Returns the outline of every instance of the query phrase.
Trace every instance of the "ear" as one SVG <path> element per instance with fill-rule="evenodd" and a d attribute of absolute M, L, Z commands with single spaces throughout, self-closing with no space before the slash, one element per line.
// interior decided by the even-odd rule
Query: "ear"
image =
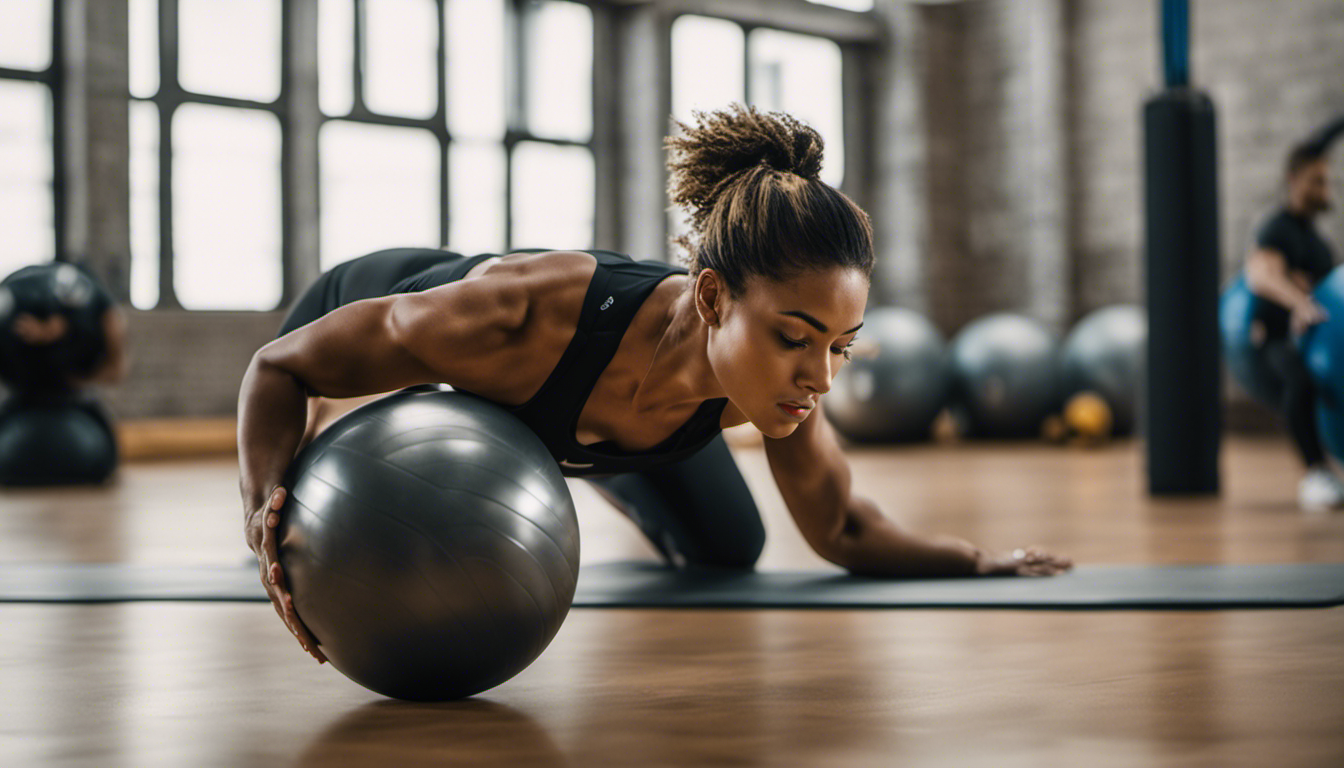
<path fill-rule="evenodd" d="M 704 268 L 697 274 L 694 289 L 695 306 L 700 317 L 705 324 L 712 327 L 718 325 L 721 321 L 722 304 L 727 295 L 721 276 L 713 268 Z"/>

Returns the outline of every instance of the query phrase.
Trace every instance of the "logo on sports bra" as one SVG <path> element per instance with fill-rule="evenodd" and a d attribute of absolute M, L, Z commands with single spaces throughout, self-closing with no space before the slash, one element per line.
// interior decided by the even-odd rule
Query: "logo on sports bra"
<path fill-rule="evenodd" d="M 610 307 L 614 302 L 614 296 L 609 296 L 600 307 L 599 310 L 604 310 Z"/>

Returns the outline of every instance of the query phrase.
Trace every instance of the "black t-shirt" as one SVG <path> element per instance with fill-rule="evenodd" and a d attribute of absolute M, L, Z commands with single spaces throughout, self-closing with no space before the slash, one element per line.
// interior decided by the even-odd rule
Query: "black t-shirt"
<path fill-rule="evenodd" d="M 67 387 L 67 377 L 90 375 L 102 361 L 106 351 L 102 316 L 114 303 L 110 294 L 90 273 L 70 263 L 53 262 L 19 269 L 0 282 L 0 380 L 13 389 L 23 391 L 59 390 Z M 37 346 L 28 345 L 13 330 L 12 323 L 19 313 L 26 313 L 43 320 L 57 313 L 65 317 L 68 330 L 62 338 L 50 344 Z"/>
<path fill-rule="evenodd" d="M 1266 219 L 1256 234 L 1256 246 L 1276 251 L 1283 255 L 1288 269 L 1303 272 L 1314 286 L 1324 279 L 1334 267 L 1334 258 L 1329 246 L 1319 234 L 1310 219 L 1301 217 L 1281 208 Z M 1289 328 L 1289 311 L 1270 299 L 1257 302 L 1256 319 L 1264 323 L 1268 338 L 1286 338 Z"/>

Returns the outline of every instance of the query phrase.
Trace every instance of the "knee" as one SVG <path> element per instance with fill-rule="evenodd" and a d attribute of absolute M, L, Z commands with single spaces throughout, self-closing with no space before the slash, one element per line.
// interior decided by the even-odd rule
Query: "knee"
<path fill-rule="evenodd" d="M 727 569 L 750 570 L 754 568 L 763 550 L 765 541 L 765 531 L 759 516 L 735 530 L 729 535 L 722 535 L 712 538 L 701 539 L 692 547 L 685 547 L 682 552 L 686 565 Z"/>

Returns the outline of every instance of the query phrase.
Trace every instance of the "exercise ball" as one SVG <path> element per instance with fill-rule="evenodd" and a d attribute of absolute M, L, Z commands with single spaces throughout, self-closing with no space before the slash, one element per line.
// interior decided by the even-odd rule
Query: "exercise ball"
<path fill-rule="evenodd" d="M 1018 437 L 1038 434 L 1045 418 L 1058 409 L 1061 397 L 1058 345 L 1055 335 L 1041 323 L 1019 315 L 1001 313 L 982 318 L 966 326 L 950 345 L 957 410 L 967 434 L 985 437 Z"/>
<path fill-rule="evenodd" d="M 1082 392 L 1092 392 L 1103 399 L 1111 414 L 1110 432 L 1123 435 L 1131 432 L 1137 420 L 1137 403 L 1142 386 L 1146 354 L 1147 320 L 1144 308 L 1134 305 L 1115 305 L 1094 311 L 1081 319 L 1067 336 L 1061 348 L 1061 362 L 1065 397 Z"/>
<path fill-rule="evenodd" d="M 1315 381 L 1323 399 L 1344 410 L 1344 271 L 1336 267 L 1313 291 L 1314 299 L 1327 314 L 1327 319 L 1323 322 L 1308 328 L 1298 340 L 1304 363 Z"/>
<path fill-rule="evenodd" d="M 113 304 L 109 293 L 88 273 L 72 264 L 54 262 L 20 268 L 0 281 L 0 379 L 13 391 L 45 393 L 71 390 L 69 378 L 91 374 L 106 356 L 106 339 L 103 323 L 103 315 Z M 30 344 L 15 331 L 14 324 L 22 314 L 40 322 L 60 322 L 60 336 L 48 343 Z"/>
<path fill-rule="evenodd" d="M 1327 453 L 1334 457 L 1337 461 L 1344 462 L 1344 408 L 1332 402 L 1323 401 L 1318 403 L 1316 416 L 1318 432 L 1323 447 Z"/>
<path fill-rule="evenodd" d="M 118 463 L 117 445 L 110 422 L 97 403 L 72 398 L 40 399 L 13 397 L 0 410 L 0 484 L 14 486 L 62 485 L 102 483 L 112 474 Z"/>
<path fill-rule="evenodd" d="M 1278 404 L 1283 398 L 1282 384 L 1266 363 L 1260 352 L 1264 331 L 1255 317 L 1258 304 L 1262 300 L 1250 291 L 1244 276 L 1240 274 L 1224 291 L 1220 299 L 1219 320 L 1223 359 L 1234 380 L 1251 396 L 1265 403 Z"/>
<path fill-rule="evenodd" d="M 288 495 L 279 531 L 279 557 L 297 611 L 334 667 L 360 684 L 386 696 L 417 700 L 446 700 L 469 696 L 505 682 L 537 658 L 556 634 L 572 603 L 579 566 L 579 538 L 574 506 L 561 472 L 540 439 L 513 415 L 486 400 L 466 393 L 415 387 L 357 408 L 333 423 L 298 454 L 285 475 Z"/>
<path fill-rule="evenodd" d="M 855 441 L 905 441 L 928 439 L 933 420 L 946 404 L 951 380 L 950 364 L 944 338 L 932 324 L 917 312 L 901 308 L 880 308 L 866 314 L 853 359 L 841 369 L 825 398 L 824 414 L 841 434 Z"/>

